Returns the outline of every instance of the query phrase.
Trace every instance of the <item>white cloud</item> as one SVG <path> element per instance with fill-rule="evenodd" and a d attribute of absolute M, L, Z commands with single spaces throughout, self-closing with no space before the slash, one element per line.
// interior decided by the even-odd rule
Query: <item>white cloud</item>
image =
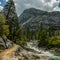
<path fill-rule="evenodd" d="M 1 1 L 0 3 L 1 5 Z"/>
<path fill-rule="evenodd" d="M 54 10 L 59 11 L 60 9 L 58 6 L 58 4 L 57 0 L 14 0 L 14 1 L 16 4 L 16 8 L 18 15 L 22 13 L 25 9 L 30 8 L 35 8 L 47 11 L 56 11 Z M 56 8 L 57 7 L 59 8 Z"/>
<path fill-rule="evenodd" d="M 53 11 L 60 11 L 60 8 L 59 7 L 55 7 Z"/>
<path fill-rule="evenodd" d="M 9 0 L 5 0 L 7 1 Z"/>
<path fill-rule="evenodd" d="M 3 9 L 3 8 L 4 7 L 0 6 L 0 11 Z"/>
<path fill-rule="evenodd" d="M 16 10 L 19 16 L 25 9 L 30 8 L 35 8 L 47 11 L 60 11 L 60 8 L 58 6 L 58 1 L 56 0 L 14 0 L 16 8 Z M 7 1 L 9 0 L 5 0 Z"/>

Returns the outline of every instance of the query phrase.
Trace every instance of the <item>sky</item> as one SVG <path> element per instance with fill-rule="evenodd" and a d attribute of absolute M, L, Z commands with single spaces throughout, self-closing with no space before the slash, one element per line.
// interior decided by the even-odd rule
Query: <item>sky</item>
<path fill-rule="evenodd" d="M 0 11 L 6 3 L 6 0 L 0 0 Z"/>
<path fill-rule="evenodd" d="M 53 11 L 60 11 L 60 2 L 59 4 L 60 0 L 14 0 L 16 7 L 16 9 L 19 16 L 25 9 L 32 8 L 34 8 L 46 11 L 50 12 Z"/>
<path fill-rule="evenodd" d="M 30 8 L 34 8 L 46 11 L 50 12 L 53 11 L 60 11 L 60 2 L 59 4 L 60 0 L 14 0 L 16 8 L 17 14 L 19 15 L 26 9 Z"/>
<path fill-rule="evenodd" d="M 0 0 L 0 5 L 3 6 L 6 4 L 6 0 Z"/>

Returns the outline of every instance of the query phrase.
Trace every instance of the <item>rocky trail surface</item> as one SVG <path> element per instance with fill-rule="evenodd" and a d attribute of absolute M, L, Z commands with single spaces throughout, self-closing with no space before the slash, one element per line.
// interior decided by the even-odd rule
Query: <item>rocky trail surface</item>
<path fill-rule="evenodd" d="M 38 52 L 33 50 L 28 50 L 28 48 L 25 48 L 25 49 L 17 45 L 16 45 L 11 48 L 4 50 L 0 53 L 0 60 L 52 60 L 52 59 L 44 54 Z"/>
<path fill-rule="evenodd" d="M 9 49 L 7 49 L 5 50 L 0 53 L 0 60 L 12 60 L 13 58 L 13 56 L 15 52 L 19 46 L 17 45 Z"/>

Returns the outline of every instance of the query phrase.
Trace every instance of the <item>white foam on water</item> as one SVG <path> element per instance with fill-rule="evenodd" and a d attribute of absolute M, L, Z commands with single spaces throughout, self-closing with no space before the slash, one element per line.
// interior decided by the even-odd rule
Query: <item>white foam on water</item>
<path fill-rule="evenodd" d="M 60 56 L 56 56 L 56 55 L 48 51 L 46 51 L 39 49 L 32 43 L 27 43 L 27 47 L 34 50 L 42 53 L 43 54 L 45 54 L 45 56 L 48 56 L 54 59 L 55 60 L 60 60 Z"/>

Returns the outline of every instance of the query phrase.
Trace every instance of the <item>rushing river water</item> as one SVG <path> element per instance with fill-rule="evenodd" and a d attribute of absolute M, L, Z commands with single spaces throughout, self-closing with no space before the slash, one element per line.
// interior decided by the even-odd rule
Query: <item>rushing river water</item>
<path fill-rule="evenodd" d="M 27 43 L 27 47 L 34 50 L 38 52 L 41 52 L 42 54 L 46 54 L 45 55 L 50 57 L 55 60 L 60 60 L 60 56 L 56 56 L 56 55 L 48 51 L 45 51 L 36 47 L 33 43 Z"/>

